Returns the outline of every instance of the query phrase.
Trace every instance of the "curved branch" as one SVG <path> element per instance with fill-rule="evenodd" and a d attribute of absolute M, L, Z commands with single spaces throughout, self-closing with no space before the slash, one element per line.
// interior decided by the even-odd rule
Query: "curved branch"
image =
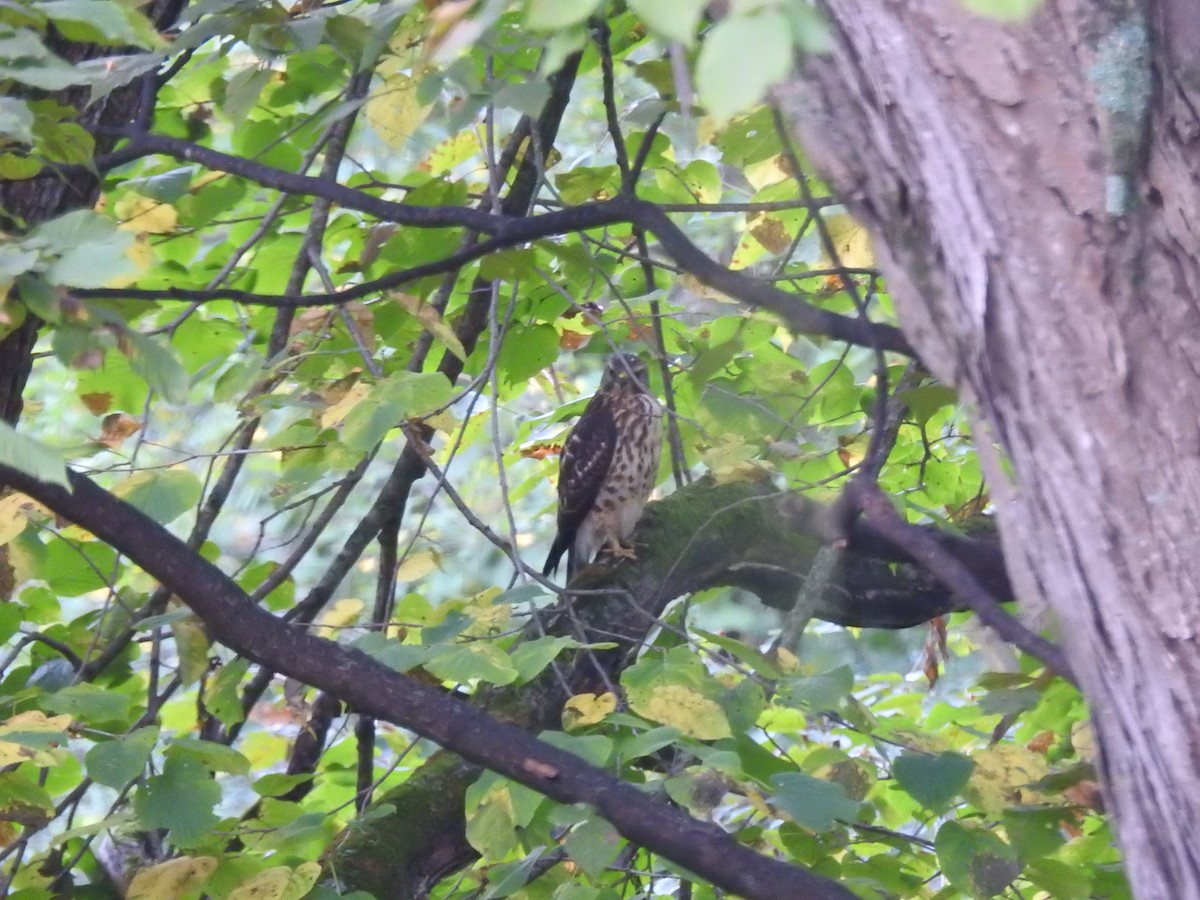
<path fill-rule="evenodd" d="M 0 483 L 12 485 L 63 517 L 78 524 L 130 558 L 177 595 L 201 618 L 214 639 L 257 663 L 328 692 L 363 714 L 395 723 L 496 772 L 562 803 L 589 803 L 626 838 L 672 860 L 727 890 L 762 900 L 853 900 L 854 894 L 832 881 L 801 868 L 756 854 L 715 825 L 699 821 L 570 754 L 537 740 L 526 732 L 388 668 L 363 653 L 289 626 L 254 604 L 234 581 L 152 520 L 78 473 L 69 472 L 70 490 L 41 482 L 7 467 L 0 467 Z"/>
<path fill-rule="evenodd" d="M 794 603 L 815 555 L 833 539 L 831 511 L 792 493 L 777 491 L 769 481 L 740 481 L 718 484 L 709 479 L 691 484 L 648 506 L 634 536 L 639 556 L 616 567 L 594 566 L 583 571 L 571 587 L 582 592 L 575 603 L 544 613 L 529 636 L 567 635 L 589 642 L 616 642 L 615 648 L 560 656 L 557 674 L 548 670 L 528 685 L 487 691 L 478 702 L 528 730 L 557 729 L 567 695 L 607 689 L 640 649 L 666 604 L 676 597 L 710 587 L 736 586 L 753 592 L 770 605 L 785 609 Z M 333 860 L 344 885 L 383 896 L 414 897 L 447 873 L 448 859 L 467 866 L 475 857 L 465 837 L 463 800 L 467 787 L 479 776 L 480 768 L 439 756 L 380 799 L 397 812 L 358 825 L 337 842 Z M 847 626 L 905 628 L 957 609 L 949 591 L 917 566 L 907 551 L 865 518 L 851 524 L 839 563 L 815 600 L 813 616 Z M 959 563 L 998 597 L 1012 596 L 997 542 L 959 537 L 927 526 L 913 526 L 923 537 Z M 426 802 L 430 796 L 449 799 L 433 808 Z"/>
<path fill-rule="evenodd" d="M 104 299 L 131 299 L 236 300 L 243 303 L 288 308 L 336 304 L 425 277 L 449 272 L 492 252 L 549 237 L 620 224 L 630 224 L 655 234 L 663 250 L 681 267 L 704 284 L 745 303 L 777 313 L 795 332 L 829 337 L 860 345 L 916 356 L 903 334 L 893 326 L 865 322 L 811 306 L 792 294 L 716 263 L 653 203 L 626 195 L 534 216 L 497 215 L 472 207 L 428 207 L 385 200 L 325 179 L 288 172 L 179 139 L 144 133 L 131 134 L 131 147 L 140 155 L 163 154 L 246 178 L 264 186 L 289 193 L 319 197 L 391 222 L 418 228 L 466 228 L 492 237 L 488 240 L 460 250 L 443 259 L 412 268 L 334 294 L 268 295 L 239 291 L 153 291 L 93 289 L 75 291 L 76 297 Z"/>

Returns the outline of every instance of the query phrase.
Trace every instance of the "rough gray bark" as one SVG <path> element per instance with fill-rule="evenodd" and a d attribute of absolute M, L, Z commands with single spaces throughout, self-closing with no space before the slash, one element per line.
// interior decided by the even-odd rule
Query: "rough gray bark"
<path fill-rule="evenodd" d="M 1104 780 L 1135 892 L 1141 898 L 1200 897 L 1200 851 L 1193 837 L 1200 826 L 1200 547 L 1200 377 L 1200 17 L 1192 0 L 1049 0 L 1028 22 L 1005 25 L 970 15 L 957 0 L 827 0 L 836 48 L 779 92 L 805 146 L 873 233 L 907 335 L 929 365 L 971 400 L 979 432 L 996 441 L 989 465 L 1008 565 L 1020 598 L 1045 604 L 1056 617 L 1068 655 L 1092 705 L 1101 744 Z"/>

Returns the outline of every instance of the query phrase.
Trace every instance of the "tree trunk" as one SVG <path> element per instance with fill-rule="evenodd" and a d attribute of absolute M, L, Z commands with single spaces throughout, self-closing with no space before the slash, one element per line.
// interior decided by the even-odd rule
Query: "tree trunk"
<path fill-rule="evenodd" d="M 1025 23 L 1002 24 L 967 13 L 958 0 L 827 0 L 835 47 L 779 92 L 804 144 L 874 234 L 905 331 L 926 362 L 970 402 L 995 495 L 1006 557 L 1019 597 L 1044 603 L 1054 614 L 1068 655 L 1092 706 L 1100 740 L 1103 776 L 1134 890 L 1139 898 L 1200 897 L 1200 703 L 1200 547 L 1200 378 L 1200 258 L 1200 19 L 1191 0 L 1050 0 Z"/>

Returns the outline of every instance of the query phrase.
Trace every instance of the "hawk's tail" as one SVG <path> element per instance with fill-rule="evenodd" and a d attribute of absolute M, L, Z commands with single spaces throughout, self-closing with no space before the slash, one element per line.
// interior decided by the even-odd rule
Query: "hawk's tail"
<path fill-rule="evenodd" d="M 556 573 L 562 556 L 569 548 L 573 538 L 566 532 L 559 530 L 553 543 L 546 561 L 543 567 L 542 574 L 548 576 L 552 573 Z M 568 577 L 570 573 L 570 560 L 568 560 Z"/>

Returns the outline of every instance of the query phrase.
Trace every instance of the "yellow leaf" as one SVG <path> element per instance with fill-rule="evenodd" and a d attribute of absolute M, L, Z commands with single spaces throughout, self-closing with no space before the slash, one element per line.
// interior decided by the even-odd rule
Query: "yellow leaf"
<path fill-rule="evenodd" d="M 71 724 L 71 717 L 67 715 L 48 717 L 40 711 L 29 711 L 16 715 L 0 725 L 0 767 L 28 762 L 40 767 L 59 766 L 67 752 L 61 747 L 42 748 L 29 746 L 21 742 L 4 740 L 4 735 L 25 733 L 48 734 L 60 734 L 64 745 L 68 739 L 67 730 Z"/>
<path fill-rule="evenodd" d="M 6 734 L 17 732 L 27 732 L 50 733 L 56 732 L 65 734 L 71 724 L 71 719 L 70 715 L 46 716 L 43 712 L 36 710 L 21 713 L 6 720 L 0 727 L 0 737 Z"/>
<path fill-rule="evenodd" d="M 584 726 L 598 723 L 617 709 L 617 698 L 611 691 L 598 695 L 591 693 L 583 693 L 572 696 L 565 702 L 562 717 L 564 727 L 569 731 Z"/>
<path fill-rule="evenodd" d="M 243 882 L 228 894 L 228 900 L 298 900 L 310 890 L 320 874 L 320 866 L 315 863 L 304 863 L 294 870 L 286 866 L 278 866 L 265 869 Z"/>
<path fill-rule="evenodd" d="M 1045 757 L 1019 745 L 1000 744 L 972 753 L 971 758 L 975 765 L 965 792 L 970 801 L 990 815 L 997 815 L 1016 805 L 1043 803 L 1043 795 L 1029 786 L 1045 776 L 1049 770 Z"/>
<path fill-rule="evenodd" d="M 365 607 L 363 600 L 352 598 L 341 598 L 325 610 L 318 620 L 319 633 L 326 637 L 335 638 L 339 629 L 344 626 L 354 624 Z"/>
<path fill-rule="evenodd" d="M 370 394 L 370 386 L 360 382 L 354 384 L 332 405 L 321 414 L 321 425 L 325 428 L 335 427 L 340 424 L 354 407 Z"/>
<path fill-rule="evenodd" d="M 635 707 L 636 712 L 662 724 L 676 727 L 685 734 L 700 740 L 714 740 L 731 736 L 730 726 L 720 705 L 695 690 L 679 684 L 664 684 L 653 689 L 648 697 L 639 701 Z M 633 697 L 629 702 L 634 706 Z"/>
<path fill-rule="evenodd" d="M 440 557 L 431 547 L 408 554 L 399 564 L 396 573 L 396 582 L 410 582 L 418 580 L 437 570 L 440 562 Z"/>
<path fill-rule="evenodd" d="M 208 880 L 217 866 L 217 858 L 204 856 L 200 857 L 183 857 L 170 860 L 138 872 L 134 877 L 126 894 L 127 900 L 178 900 L 188 894 L 198 891 Z"/>
<path fill-rule="evenodd" d="M 426 66 L 412 66 L 411 73 L 401 70 L 406 64 L 400 57 L 390 57 L 376 69 L 382 78 L 381 84 L 373 91 L 366 104 L 366 114 L 370 123 L 382 140 L 394 149 L 403 149 L 414 132 L 426 119 L 432 106 L 421 103 L 418 97 L 418 85 L 427 70 Z"/>
<path fill-rule="evenodd" d="M 125 250 L 125 255 L 143 272 L 149 269 L 155 262 L 155 252 L 144 234 L 139 234 Z M 110 283 L 114 286 L 124 286 L 134 280 L 133 275 L 115 279 Z"/>
<path fill-rule="evenodd" d="M 174 231 L 178 222 L 178 213 L 174 206 L 134 194 L 124 197 L 116 206 L 116 216 L 123 221 L 118 227 L 123 230 L 146 234 L 168 234 Z"/>
<path fill-rule="evenodd" d="M 416 318 L 422 327 L 461 360 L 465 361 L 467 355 L 465 349 L 451 327 L 445 323 L 436 309 L 419 297 L 395 292 L 388 295 L 410 314 Z"/>
<path fill-rule="evenodd" d="M 790 675 L 799 673 L 801 669 L 800 663 L 796 655 L 785 647 L 781 646 L 775 649 L 774 657 L 774 661 L 783 672 Z"/>
<path fill-rule="evenodd" d="M 21 534 L 27 523 L 27 519 L 22 507 L 32 503 L 31 499 L 22 494 L 14 493 L 0 498 L 0 546 L 6 544 Z"/>
<path fill-rule="evenodd" d="M 758 191 L 777 183 L 795 178 L 790 171 L 790 167 L 782 153 L 763 160 L 746 165 L 743 172 L 748 182 Z"/>
<path fill-rule="evenodd" d="M 438 143 L 419 167 L 436 176 L 446 174 L 464 162 L 481 154 L 482 149 L 479 136 L 474 128 L 469 128 Z"/>
<path fill-rule="evenodd" d="M 844 268 L 872 268 L 876 262 L 869 234 L 864 227 L 853 220 L 849 215 L 843 213 L 825 217 L 825 224 L 838 255 L 838 260 Z M 823 248 L 818 268 L 830 268 L 835 264 Z"/>

